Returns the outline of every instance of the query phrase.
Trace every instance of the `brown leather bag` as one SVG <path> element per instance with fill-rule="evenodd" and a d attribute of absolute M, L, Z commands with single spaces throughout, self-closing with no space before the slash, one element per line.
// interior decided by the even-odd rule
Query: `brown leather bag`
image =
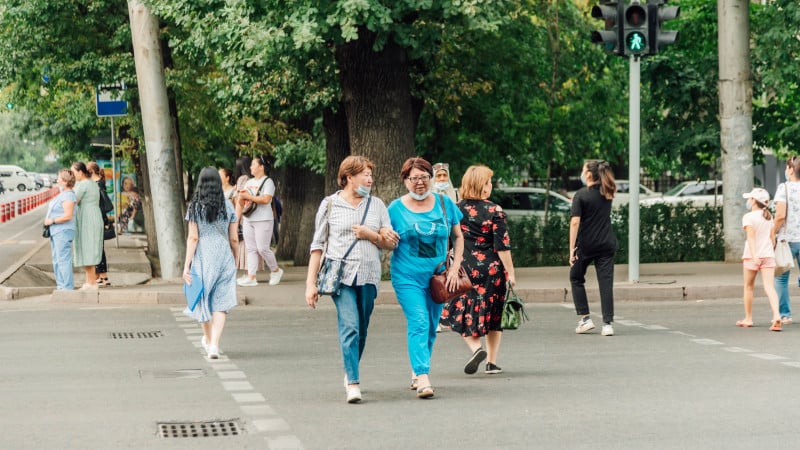
<path fill-rule="evenodd" d="M 431 278 L 429 284 L 432 298 L 434 302 L 440 304 L 445 303 L 470 291 L 474 287 L 463 266 L 459 267 L 457 285 L 454 291 L 449 291 L 446 286 L 447 276 L 447 270 L 450 266 L 449 252 L 450 246 L 449 232 L 448 235 L 448 249 L 445 255 L 445 260 L 437 265 Z M 443 198 L 443 195 L 439 194 L 439 197 L 443 211 L 445 226 L 448 224 L 446 209 Z M 438 273 L 442 265 L 445 265 L 445 270 L 440 273 Z"/>
<path fill-rule="evenodd" d="M 433 302 L 440 304 L 445 303 L 470 291 L 474 287 L 466 271 L 463 266 L 459 268 L 458 275 L 458 282 L 454 291 L 449 291 L 446 286 L 447 276 L 447 269 L 449 266 L 449 257 L 448 262 L 444 271 L 440 273 L 436 273 L 431 277 L 429 285 Z M 433 272 L 437 272 L 444 262 L 441 262 Z"/>

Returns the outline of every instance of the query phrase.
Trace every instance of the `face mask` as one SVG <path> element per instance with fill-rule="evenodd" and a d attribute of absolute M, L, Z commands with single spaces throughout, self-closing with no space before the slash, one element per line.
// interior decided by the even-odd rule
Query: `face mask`
<path fill-rule="evenodd" d="M 752 210 L 752 206 L 753 206 L 751 199 L 747 199 L 746 204 L 746 210 L 748 211 Z"/>
<path fill-rule="evenodd" d="M 356 194 L 357 194 L 362 197 L 365 197 L 369 195 L 371 191 L 371 187 L 366 186 L 362 185 L 357 186 L 355 189 Z"/>
<path fill-rule="evenodd" d="M 409 192 L 409 194 L 414 200 L 421 201 L 427 198 L 432 192 L 429 190 L 422 194 L 417 194 L 414 192 Z"/>
<path fill-rule="evenodd" d="M 584 175 L 582 173 L 580 176 L 581 183 L 585 186 L 587 183 L 587 181 Z"/>
<path fill-rule="evenodd" d="M 438 182 L 434 184 L 434 186 L 435 188 L 440 191 L 443 191 L 450 187 L 450 183 L 448 182 Z"/>

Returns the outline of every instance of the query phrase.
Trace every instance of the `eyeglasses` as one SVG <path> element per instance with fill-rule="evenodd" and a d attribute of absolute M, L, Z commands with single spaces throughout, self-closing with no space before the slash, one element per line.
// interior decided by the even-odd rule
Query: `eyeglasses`
<path fill-rule="evenodd" d="M 447 163 L 438 163 L 433 166 L 433 170 L 435 171 L 442 170 L 449 170 L 449 164 Z"/>
<path fill-rule="evenodd" d="M 406 179 L 410 181 L 414 184 L 416 184 L 420 182 L 426 183 L 430 181 L 431 177 L 428 175 L 424 175 L 426 176 L 413 177 L 409 177 Z"/>

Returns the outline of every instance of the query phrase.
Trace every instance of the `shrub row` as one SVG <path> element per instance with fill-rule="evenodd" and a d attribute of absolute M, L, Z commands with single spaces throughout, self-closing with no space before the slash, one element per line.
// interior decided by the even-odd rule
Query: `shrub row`
<path fill-rule="evenodd" d="M 724 246 L 722 224 L 722 209 L 710 207 L 702 208 L 691 208 L 683 204 L 673 205 L 658 204 L 640 207 L 640 263 L 695 261 L 722 261 L 724 257 Z M 559 214 L 549 215 L 545 224 L 541 217 L 534 216 L 510 218 L 508 222 L 514 264 L 519 267 L 568 265 L 569 216 Z M 627 205 L 612 213 L 612 224 L 619 242 L 619 250 L 614 261 L 622 265 L 628 262 L 628 209 Z"/>

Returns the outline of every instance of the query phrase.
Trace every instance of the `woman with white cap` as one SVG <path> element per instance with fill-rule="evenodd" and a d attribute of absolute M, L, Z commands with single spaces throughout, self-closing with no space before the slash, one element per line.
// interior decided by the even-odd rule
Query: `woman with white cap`
<path fill-rule="evenodd" d="M 737 321 L 736 326 L 748 328 L 753 326 L 752 310 L 753 294 L 756 276 L 760 271 L 765 291 L 767 295 L 772 312 L 772 319 L 770 331 L 781 331 L 782 325 L 778 305 L 778 297 L 774 284 L 775 254 L 773 245 L 774 239 L 773 217 L 768 208 L 770 197 L 768 192 L 762 188 L 755 188 L 750 192 L 742 195 L 747 199 L 747 206 L 750 211 L 743 216 L 742 222 L 747 238 L 743 255 L 744 303 L 745 315 L 744 319 Z"/>

